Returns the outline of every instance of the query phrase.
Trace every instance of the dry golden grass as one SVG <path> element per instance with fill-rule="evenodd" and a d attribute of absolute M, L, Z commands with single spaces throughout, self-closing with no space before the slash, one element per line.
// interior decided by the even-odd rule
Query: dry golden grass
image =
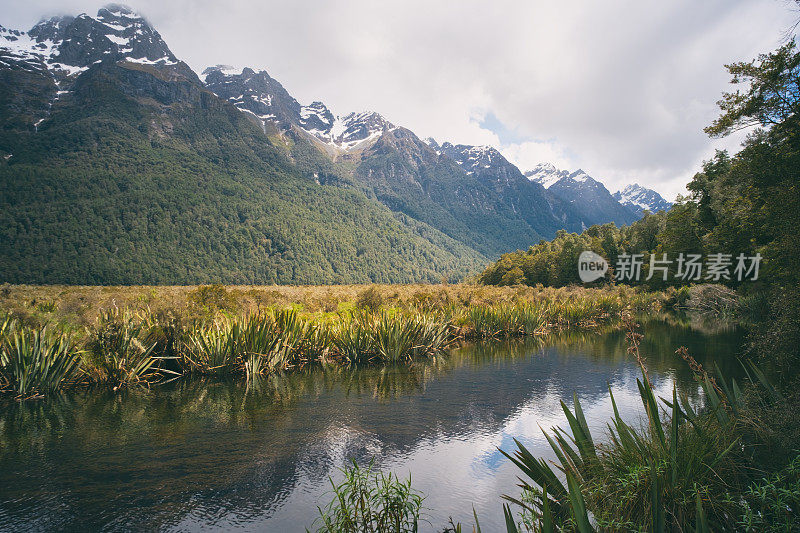
<path fill-rule="evenodd" d="M 63 285 L 41 286 L 0 284 L 0 311 L 10 313 L 32 323 L 52 322 L 75 325 L 92 325 L 101 311 L 116 307 L 134 310 L 149 308 L 154 314 L 163 311 L 176 311 L 185 316 L 201 314 L 207 311 L 227 310 L 240 313 L 269 307 L 282 308 L 292 307 L 306 314 L 323 314 L 373 304 L 391 307 L 441 308 L 448 305 L 469 306 L 528 301 L 544 298 L 557 300 L 591 292 L 631 296 L 637 291 L 629 287 L 614 287 L 590 289 L 580 287 L 550 288 L 518 286 L 514 287 L 502 287 L 465 284 L 347 285 L 297 286 L 293 285 L 271 286 L 243 285 L 213 286 L 71 286 Z"/>

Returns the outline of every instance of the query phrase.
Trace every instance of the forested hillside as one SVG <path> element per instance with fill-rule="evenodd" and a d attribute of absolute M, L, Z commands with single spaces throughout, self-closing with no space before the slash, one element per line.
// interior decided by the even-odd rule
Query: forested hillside
<path fill-rule="evenodd" d="M 442 276 L 461 277 L 483 261 L 478 253 L 415 221 L 394 216 L 386 208 L 351 187 L 319 184 L 286 157 L 284 149 L 273 146 L 245 115 L 190 80 L 162 80 L 155 69 L 128 62 L 96 65 L 81 75 L 68 95 L 63 96 L 37 130 L 7 129 L 0 134 L 0 149 L 6 155 L 0 166 L 0 268 L 5 282 L 104 284 L 109 283 L 200 283 L 216 281 L 231 283 L 333 283 L 347 281 L 381 281 L 440 280 Z"/>
<path fill-rule="evenodd" d="M 217 66 L 203 70 L 202 79 L 174 54 L 151 24 L 130 9 L 113 3 L 95 15 L 63 16 L 41 21 L 27 32 L 0 28 L 0 282 L 88 284 L 317 283 L 398 282 L 457 280 L 476 274 L 489 258 L 554 235 L 558 228 L 580 229 L 584 220 L 607 220 L 605 212 L 583 213 L 527 178 L 494 149 L 458 145 L 460 149 L 494 155 L 477 167 L 472 159 L 427 144 L 406 128 L 393 125 L 376 112 L 335 116 L 321 101 L 303 106 L 266 72 Z"/>

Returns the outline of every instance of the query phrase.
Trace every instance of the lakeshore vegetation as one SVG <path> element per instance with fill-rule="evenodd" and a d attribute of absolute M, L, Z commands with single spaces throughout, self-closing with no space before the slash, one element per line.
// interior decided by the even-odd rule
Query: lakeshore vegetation
<path fill-rule="evenodd" d="M 595 289 L 565 288 L 561 289 L 499 288 L 460 285 L 418 286 L 282 287 L 268 288 L 211 286 L 189 287 L 85 288 L 61 287 L 2 287 L 0 297 L 7 316 L 0 322 L 0 374 L 3 389 L 20 399 L 45 395 L 63 388 L 93 384 L 116 388 L 132 385 L 149 385 L 184 375 L 222 376 L 239 375 L 246 379 L 325 361 L 343 364 L 408 363 L 420 357 L 434 357 L 461 339 L 496 338 L 544 334 L 552 330 L 573 327 L 589 328 L 621 320 L 624 312 L 655 313 L 679 302 L 682 296 L 678 291 L 647 292 L 628 287 Z M 75 299 L 84 304 L 75 308 Z"/>

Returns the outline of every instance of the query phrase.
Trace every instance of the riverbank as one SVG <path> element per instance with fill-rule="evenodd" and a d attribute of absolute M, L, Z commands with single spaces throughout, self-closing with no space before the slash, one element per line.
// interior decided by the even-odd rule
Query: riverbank
<path fill-rule="evenodd" d="M 266 287 L 47 287 L 3 286 L 0 290 L 0 307 L 6 316 L 0 325 L 2 389 L 18 398 L 38 398 L 59 389 L 93 383 L 115 388 L 137 384 L 149 385 L 189 373 L 210 376 L 239 374 L 250 378 L 322 361 L 341 364 L 372 364 L 378 362 L 411 362 L 416 358 L 433 356 L 460 339 L 539 335 L 569 327 L 591 328 L 621 320 L 623 313 L 652 314 L 674 304 L 675 292 L 645 292 L 623 286 L 598 289 L 568 288 L 491 288 L 467 285 L 392 285 L 384 286 Z"/>

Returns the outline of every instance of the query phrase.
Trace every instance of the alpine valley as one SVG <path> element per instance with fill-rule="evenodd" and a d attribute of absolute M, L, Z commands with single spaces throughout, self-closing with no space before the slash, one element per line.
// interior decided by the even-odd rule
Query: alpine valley
<path fill-rule="evenodd" d="M 633 185 L 614 195 L 583 171 L 567 172 L 543 163 L 525 174 L 493 148 L 426 140 L 372 112 L 337 116 L 320 101 L 303 106 L 266 72 L 215 65 L 198 74 L 174 55 L 157 31 L 144 19 L 125 6 L 109 5 L 93 16 L 59 17 L 42 21 L 27 32 L 0 27 L 0 282 L 39 284 L 190 284 L 216 282 L 236 284 L 398 282 L 456 280 L 475 273 L 500 253 L 526 248 L 562 229 L 572 232 L 600 223 L 628 224 L 650 211 L 671 207 L 656 192 Z"/>

